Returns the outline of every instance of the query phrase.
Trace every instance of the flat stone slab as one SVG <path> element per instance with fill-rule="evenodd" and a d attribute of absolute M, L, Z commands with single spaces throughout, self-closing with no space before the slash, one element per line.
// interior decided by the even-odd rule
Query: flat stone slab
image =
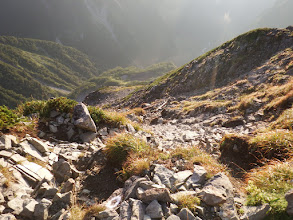
<path fill-rule="evenodd" d="M 49 170 L 35 163 L 31 162 L 28 162 L 21 164 L 26 168 L 30 170 L 36 174 L 42 179 L 52 180 L 53 178 L 53 176 Z"/>
<path fill-rule="evenodd" d="M 1 151 L 0 152 L 0 158 L 10 158 L 13 154 L 14 153 L 7 151 L 3 150 Z"/>
<path fill-rule="evenodd" d="M 41 153 L 31 144 L 27 141 L 25 141 L 19 144 L 22 148 L 24 151 L 24 152 L 41 161 L 45 162 L 47 161 L 43 158 Z"/>

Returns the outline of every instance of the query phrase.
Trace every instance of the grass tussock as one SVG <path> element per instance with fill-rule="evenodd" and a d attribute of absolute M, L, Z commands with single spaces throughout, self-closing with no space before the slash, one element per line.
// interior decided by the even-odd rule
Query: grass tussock
<path fill-rule="evenodd" d="M 146 114 L 146 111 L 142 108 L 135 108 L 130 111 L 131 112 L 133 113 L 137 116 L 142 116 Z"/>
<path fill-rule="evenodd" d="M 193 164 L 197 164 L 202 166 L 206 169 L 207 173 L 207 177 L 211 177 L 220 172 L 227 172 L 227 167 L 219 162 L 209 154 L 202 150 L 199 147 L 195 146 L 194 147 L 184 148 L 177 148 L 170 152 L 169 158 L 182 158 L 188 161 L 189 163 L 189 168 L 193 169 Z"/>
<path fill-rule="evenodd" d="M 196 111 L 214 111 L 218 109 L 218 108 L 230 106 L 232 102 L 231 101 L 223 100 L 205 100 L 203 101 L 184 101 L 183 107 L 183 111 L 187 112 Z"/>
<path fill-rule="evenodd" d="M 193 212 L 195 212 L 197 207 L 200 203 L 200 199 L 198 197 L 191 195 L 183 195 L 178 198 L 178 204 L 179 210 L 183 208 L 187 208 Z"/>
<path fill-rule="evenodd" d="M 265 107 L 265 110 L 268 112 L 272 110 L 281 109 L 285 109 L 292 105 L 293 97 L 293 80 L 290 80 L 289 82 L 282 86 L 278 86 L 270 87 L 268 91 L 267 92 L 266 99 L 268 102 Z"/>
<path fill-rule="evenodd" d="M 89 106 L 88 108 L 92 118 L 94 121 L 96 125 L 101 124 L 106 124 L 108 125 L 117 127 L 121 125 L 131 124 L 135 129 L 136 130 L 140 130 L 140 125 L 131 121 L 126 117 L 126 113 L 115 112 L 115 111 L 104 110 L 98 107 Z"/>
<path fill-rule="evenodd" d="M 0 167 L 0 174 L 2 174 L 5 178 L 4 187 L 8 187 L 12 184 L 11 183 L 16 181 L 16 180 L 11 171 L 10 171 L 8 167 L 3 167 L 1 164 Z"/>
<path fill-rule="evenodd" d="M 265 157 L 270 159 L 274 158 L 283 159 L 293 155 L 292 153 L 293 151 L 293 131 L 283 130 L 271 130 L 273 131 L 268 131 L 259 133 L 255 136 L 249 139 L 250 148 L 260 151 L 263 155 Z"/>
<path fill-rule="evenodd" d="M 259 96 L 259 93 L 258 92 L 254 92 L 254 93 L 249 94 L 241 97 L 239 102 L 234 106 L 230 106 L 232 107 L 228 108 L 228 112 L 232 112 L 238 110 L 241 112 L 245 111 L 247 109 L 253 105 L 254 103 L 254 98 Z"/>
<path fill-rule="evenodd" d="M 286 110 L 278 117 L 276 121 L 271 124 L 271 127 L 274 129 L 288 129 L 292 130 L 293 126 L 293 107 L 291 108 Z"/>
<path fill-rule="evenodd" d="M 247 177 L 248 183 L 246 190 L 248 195 L 247 200 L 247 205 L 254 206 L 269 203 L 272 208 L 270 212 L 270 219 L 289 219 L 289 217 L 286 213 L 285 210 L 287 206 L 287 203 L 284 197 L 285 193 L 293 187 L 291 182 L 293 178 L 292 159 L 291 161 L 279 162 L 281 161 L 276 161 L 254 170 L 253 172 L 248 173 Z"/>
<path fill-rule="evenodd" d="M 111 138 L 107 141 L 105 149 L 105 153 L 107 157 L 109 162 L 121 166 L 127 159 L 129 155 L 134 153 L 138 155 L 140 154 L 143 155 L 150 149 L 150 146 L 148 145 L 143 141 L 138 138 L 137 138 L 130 134 L 125 133 L 121 133 Z"/>
<path fill-rule="evenodd" d="M 71 217 L 70 215 L 70 220 L 89 220 L 96 216 L 100 212 L 105 210 L 105 207 L 100 204 L 95 204 L 91 206 L 86 208 L 84 206 L 78 205 L 73 205 L 75 206 L 71 207 L 70 211 Z"/>

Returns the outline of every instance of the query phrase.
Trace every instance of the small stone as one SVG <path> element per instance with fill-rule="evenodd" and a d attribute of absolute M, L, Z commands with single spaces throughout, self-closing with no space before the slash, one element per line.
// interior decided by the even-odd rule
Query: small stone
<path fill-rule="evenodd" d="M 261 220 L 265 218 L 267 214 L 267 213 L 270 209 L 270 205 L 268 204 L 263 204 L 265 205 L 257 206 L 246 207 L 246 216 L 247 216 L 249 220 Z"/>
<path fill-rule="evenodd" d="M 130 203 L 132 207 L 131 210 L 132 214 L 131 215 L 131 220 L 133 219 L 133 220 L 137 219 L 138 220 L 142 220 L 144 215 L 144 210 L 142 201 L 133 199 L 130 199 Z"/>
<path fill-rule="evenodd" d="M 31 144 L 40 152 L 43 154 L 47 152 L 49 152 L 47 144 L 46 144 L 43 142 L 35 138 L 30 138 L 29 137 L 28 142 Z"/>
<path fill-rule="evenodd" d="M 48 198 L 53 198 L 56 194 L 58 191 L 58 189 L 56 188 L 50 188 L 46 190 L 43 196 L 43 197 Z"/>
<path fill-rule="evenodd" d="M 285 194 L 285 199 L 287 200 L 288 204 L 286 211 L 287 211 L 288 215 L 292 216 L 293 214 L 293 189 L 289 191 Z"/>
<path fill-rule="evenodd" d="M 138 199 L 142 200 L 142 201 L 147 203 L 148 202 L 155 200 L 163 202 L 170 202 L 172 201 L 169 190 L 166 188 L 154 188 L 152 189 L 147 190 L 143 193 L 142 193 Z"/>
<path fill-rule="evenodd" d="M 127 124 L 126 126 L 128 131 L 131 133 L 135 133 L 136 131 L 132 125 L 131 124 Z"/>
<path fill-rule="evenodd" d="M 81 133 L 80 138 L 83 143 L 88 143 L 92 142 L 96 139 L 97 135 L 97 133 L 93 132 L 87 132 L 82 134 Z"/>
<path fill-rule="evenodd" d="M 194 165 L 194 171 L 192 175 L 186 182 L 187 189 L 188 188 L 189 188 L 194 184 L 200 184 L 204 183 L 207 173 L 205 169 L 204 168 L 204 167 L 196 165 Z"/>
<path fill-rule="evenodd" d="M 75 183 L 74 179 L 71 178 L 67 180 L 63 186 L 61 190 L 61 193 L 65 193 L 73 190 L 74 188 Z"/>
<path fill-rule="evenodd" d="M 171 215 L 165 220 L 181 220 L 180 217 L 179 217 L 175 215 Z"/>
<path fill-rule="evenodd" d="M 7 203 L 7 206 L 13 210 L 13 214 L 19 215 L 23 210 L 23 203 L 24 201 L 20 198 L 15 198 L 11 200 Z"/>
<path fill-rule="evenodd" d="M 68 192 L 63 194 L 59 193 L 58 193 L 54 196 L 53 201 L 54 202 L 58 202 L 60 201 L 66 204 L 71 205 L 73 204 L 73 194 L 72 192 Z"/>
<path fill-rule="evenodd" d="M 58 128 L 55 126 L 51 124 L 50 126 L 49 124 L 49 129 L 51 133 L 57 133 L 58 132 Z"/>
<path fill-rule="evenodd" d="M 180 217 L 181 220 L 196 220 L 196 218 L 191 211 L 187 208 L 185 208 L 181 209 L 181 210 L 177 216 Z"/>
<path fill-rule="evenodd" d="M 55 177 L 58 182 L 62 182 L 68 180 L 72 175 L 72 170 L 70 164 L 66 161 L 62 159 L 60 159 L 60 160 L 54 163 L 52 167 L 53 169 L 53 173 Z"/>
<path fill-rule="evenodd" d="M 5 201 L 5 199 L 2 193 L 0 191 L 0 204 L 3 204 Z"/>
<path fill-rule="evenodd" d="M 0 220 L 16 220 L 16 217 L 14 215 L 10 214 L 1 214 L 0 216 Z"/>

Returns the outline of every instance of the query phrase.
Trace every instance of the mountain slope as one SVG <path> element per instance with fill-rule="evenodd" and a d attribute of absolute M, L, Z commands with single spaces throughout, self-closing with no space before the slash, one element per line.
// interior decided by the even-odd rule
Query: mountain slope
<path fill-rule="evenodd" d="M 292 11 L 293 6 L 293 2 L 289 0 L 278 0 L 273 7 L 266 10 L 259 17 L 257 23 L 256 21 L 257 26 L 264 27 L 275 27 L 282 28 L 289 25 L 292 25 L 293 16 Z"/>
<path fill-rule="evenodd" d="M 183 66 L 177 70 L 170 73 L 157 80 L 145 88 L 145 89 L 134 94 L 129 103 L 136 103 L 151 102 L 158 98 L 162 98 L 172 96 L 188 95 L 188 93 L 193 94 L 199 94 L 211 89 L 226 85 L 234 80 L 248 76 L 252 70 L 260 66 L 276 54 L 288 48 L 292 48 L 293 44 L 293 37 L 292 28 L 286 29 L 257 29 L 242 35 L 228 42 Z"/>
<path fill-rule="evenodd" d="M 126 68 L 118 67 L 108 70 L 95 77 L 92 77 L 77 88 L 68 96 L 75 99 L 79 101 L 83 101 L 84 97 L 90 93 L 95 91 L 101 88 L 111 86 L 119 86 L 117 87 L 126 86 L 134 86 L 145 85 L 151 81 L 165 74 L 171 70 L 176 68 L 175 64 L 168 62 L 155 64 L 145 68 L 140 68 L 132 66 Z M 92 94 L 91 97 L 95 98 L 95 95 Z"/>
<path fill-rule="evenodd" d="M 98 73 L 98 71 L 95 66 L 86 55 L 75 49 L 59 45 L 59 44 L 47 41 L 10 37 L 0 36 L 0 90 L 1 97 L 0 105 L 4 104 L 10 106 L 16 106 L 18 102 L 31 97 L 38 99 L 48 98 L 53 95 L 68 93 L 81 84 L 85 80 L 92 77 Z"/>
<path fill-rule="evenodd" d="M 0 34 L 54 41 L 76 48 L 95 58 L 96 62 L 105 69 L 118 66 L 126 66 L 139 64 L 144 65 L 161 61 L 174 51 L 172 41 L 169 36 L 168 28 L 154 6 L 146 1 L 140 1 L 135 3 L 131 0 L 121 2 L 104 0 L 100 1 L 90 0 L 74 0 L 70 1 L 48 0 L 39 1 L 33 0 L 29 0 L 25 2 L 20 2 L 16 0 L 12 0 L 5 3 L 0 9 L 0 19 L 7 22 L 0 23 Z"/>

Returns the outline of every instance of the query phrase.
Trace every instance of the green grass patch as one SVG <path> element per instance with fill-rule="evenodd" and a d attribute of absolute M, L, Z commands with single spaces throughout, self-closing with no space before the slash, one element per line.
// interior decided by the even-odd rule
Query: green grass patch
<path fill-rule="evenodd" d="M 8 107 L 4 106 L 0 106 L 0 129 L 6 129 L 11 127 L 17 124 L 20 120 L 18 116 L 13 112 L 15 111 L 10 110 Z"/>
<path fill-rule="evenodd" d="M 25 116 L 27 116 L 34 113 L 38 113 L 41 117 L 49 117 L 50 112 L 54 110 L 61 113 L 72 113 L 74 107 L 77 103 L 76 101 L 69 99 L 65 97 L 57 97 L 59 98 L 50 99 L 46 101 L 34 100 L 30 102 L 27 102 L 23 104 L 19 105 L 17 111 Z"/>
<path fill-rule="evenodd" d="M 248 194 L 247 201 L 247 205 L 254 206 L 269 203 L 272 208 L 268 219 L 290 219 L 285 210 L 287 206 L 287 203 L 284 196 L 286 192 L 292 189 L 293 170 L 290 162 L 280 162 L 278 161 L 273 163 L 257 169 L 252 172 L 248 174 L 248 184 L 246 188 Z"/>
<path fill-rule="evenodd" d="M 132 153 L 139 154 L 143 154 L 148 151 L 149 151 L 150 147 L 150 146 L 140 139 L 133 136 L 133 135 L 125 133 L 123 133 L 115 136 L 107 140 L 107 142 L 106 146 L 104 150 L 109 162 L 113 164 L 121 166 L 127 159 L 130 154 Z"/>

